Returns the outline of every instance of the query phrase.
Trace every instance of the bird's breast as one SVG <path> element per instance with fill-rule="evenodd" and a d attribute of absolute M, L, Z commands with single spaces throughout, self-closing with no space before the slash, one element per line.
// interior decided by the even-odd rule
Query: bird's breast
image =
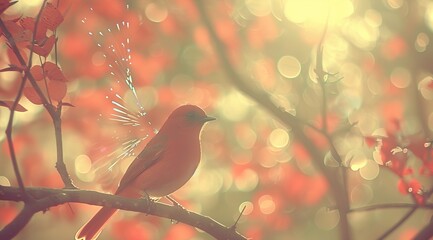
<path fill-rule="evenodd" d="M 142 191 L 145 191 L 149 196 L 159 197 L 168 195 L 180 188 L 192 177 L 200 161 L 201 152 L 199 140 L 191 139 L 186 139 L 175 141 L 168 141 L 162 157 L 161 159 L 142 174 L 134 181 L 134 185 Z"/>

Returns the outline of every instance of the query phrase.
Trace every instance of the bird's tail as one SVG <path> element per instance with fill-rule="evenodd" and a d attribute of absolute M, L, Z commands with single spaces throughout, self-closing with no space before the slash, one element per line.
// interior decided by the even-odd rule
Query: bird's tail
<path fill-rule="evenodd" d="M 107 207 L 104 207 L 98 211 L 94 217 L 87 222 L 84 226 L 79 229 L 75 236 L 75 240 L 94 240 L 98 237 L 102 230 L 102 228 L 112 215 L 118 211 L 118 209 L 115 209 Z"/>

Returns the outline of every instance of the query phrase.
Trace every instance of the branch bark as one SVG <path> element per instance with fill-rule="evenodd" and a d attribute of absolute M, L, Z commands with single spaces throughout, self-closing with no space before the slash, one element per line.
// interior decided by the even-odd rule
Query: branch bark
<path fill-rule="evenodd" d="M 13 221 L 0 231 L 0 239 L 12 239 L 27 224 L 35 213 L 41 211 L 45 211 L 51 207 L 67 203 L 79 203 L 102 206 L 108 206 L 120 209 L 144 213 L 169 219 L 184 223 L 202 230 L 219 240 L 246 240 L 246 238 L 239 233 L 232 227 L 226 227 L 220 223 L 208 217 L 178 207 L 156 202 L 146 199 L 130 199 L 113 195 L 91 191 L 72 189 L 61 189 L 39 188 L 32 187 L 26 189 L 28 195 L 32 197 L 33 201 L 27 202 L 25 206 L 18 216 Z M 25 200 L 19 188 L 0 186 L 0 200 L 19 202 Z"/>

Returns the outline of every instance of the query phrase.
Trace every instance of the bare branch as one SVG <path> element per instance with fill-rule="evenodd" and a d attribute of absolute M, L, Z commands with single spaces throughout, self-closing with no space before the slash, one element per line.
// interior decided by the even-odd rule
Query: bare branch
<path fill-rule="evenodd" d="M 226 227 L 220 223 L 208 217 L 174 206 L 170 206 L 166 204 L 150 201 L 146 199 L 131 199 L 109 194 L 105 194 L 93 191 L 89 191 L 72 189 L 27 188 L 27 193 L 35 200 L 26 204 L 26 206 L 16 219 L 9 225 L 0 231 L 0 239 L 11 239 L 5 236 L 15 236 L 28 222 L 30 218 L 34 213 L 47 210 L 51 207 L 67 203 L 82 203 L 92 205 L 107 206 L 130 211 L 140 212 L 152 215 L 166 218 L 181 222 L 200 229 L 206 232 L 217 239 L 226 240 L 226 239 L 235 240 L 246 240 L 246 238 L 229 227 Z M 24 199 L 19 188 L 0 186 L 0 200 L 15 201 L 23 201 Z"/>
<path fill-rule="evenodd" d="M 360 207 L 358 208 L 354 208 L 349 210 L 350 213 L 359 212 L 371 211 L 387 209 L 404 208 L 413 208 L 415 207 L 427 209 L 433 209 L 433 204 L 418 205 L 411 203 L 385 203 L 383 204 L 377 204 L 369 206 Z"/>
<path fill-rule="evenodd" d="M 410 218 L 413 214 L 417 210 L 418 206 L 414 206 L 397 222 L 390 228 L 377 239 L 381 240 L 386 239 L 389 235 L 401 226 L 404 222 Z"/>
<path fill-rule="evenodd" d="M 414 238 L 414 240 L 422 240 L 431 239 L 432 236 L 433 238 L 433 217 L 432 217 L 429 223 L 420 231 L 418 233 Z"/>
<path fill-rule="evenodd" d="M 20 189 L 23 195 L 27 197 L 24 184 L 21 176 L 16 156 L 15 152 L 14 143 L 12 139 L 13 120 L 14 118 L 15 111 L 22 96 L 24 87 L 26 83 L 27 78 L 27 74 L 25 74 L 23 78 L 19 87 L 17 95 L 10 109 L 10 113 L 7 126 L 5 132 L 8 144 L 9 150 L 14 171 Z"/>

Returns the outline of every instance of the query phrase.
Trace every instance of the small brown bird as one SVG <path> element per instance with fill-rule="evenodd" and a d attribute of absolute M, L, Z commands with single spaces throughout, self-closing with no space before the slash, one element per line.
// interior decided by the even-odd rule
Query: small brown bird
<path fill-rule="evenodd" d="M 200 133 L 204 123 L 216 119 L 206 115 L 202 109 L 193 105 L 183 105 L 174 110 L 169 116 L 159 131 L 148 143 L 143 150 L 134 160 L 128 168 L 121 180 L 118 188 L 115 194 L 121 196 L 131 198 L 140 198 L 144 194 L 153 197 L 160 197 L 167 196 L 181 187 L 192 177 L 200 161 L 201 156 L 200 139 Z M 99 212 L 82 227 L 80 228 L 75 237 L 76 240 L 93 240 L 97 238 L 106 222 L 118 209 L 107 207 L 103 207 Z"/>

